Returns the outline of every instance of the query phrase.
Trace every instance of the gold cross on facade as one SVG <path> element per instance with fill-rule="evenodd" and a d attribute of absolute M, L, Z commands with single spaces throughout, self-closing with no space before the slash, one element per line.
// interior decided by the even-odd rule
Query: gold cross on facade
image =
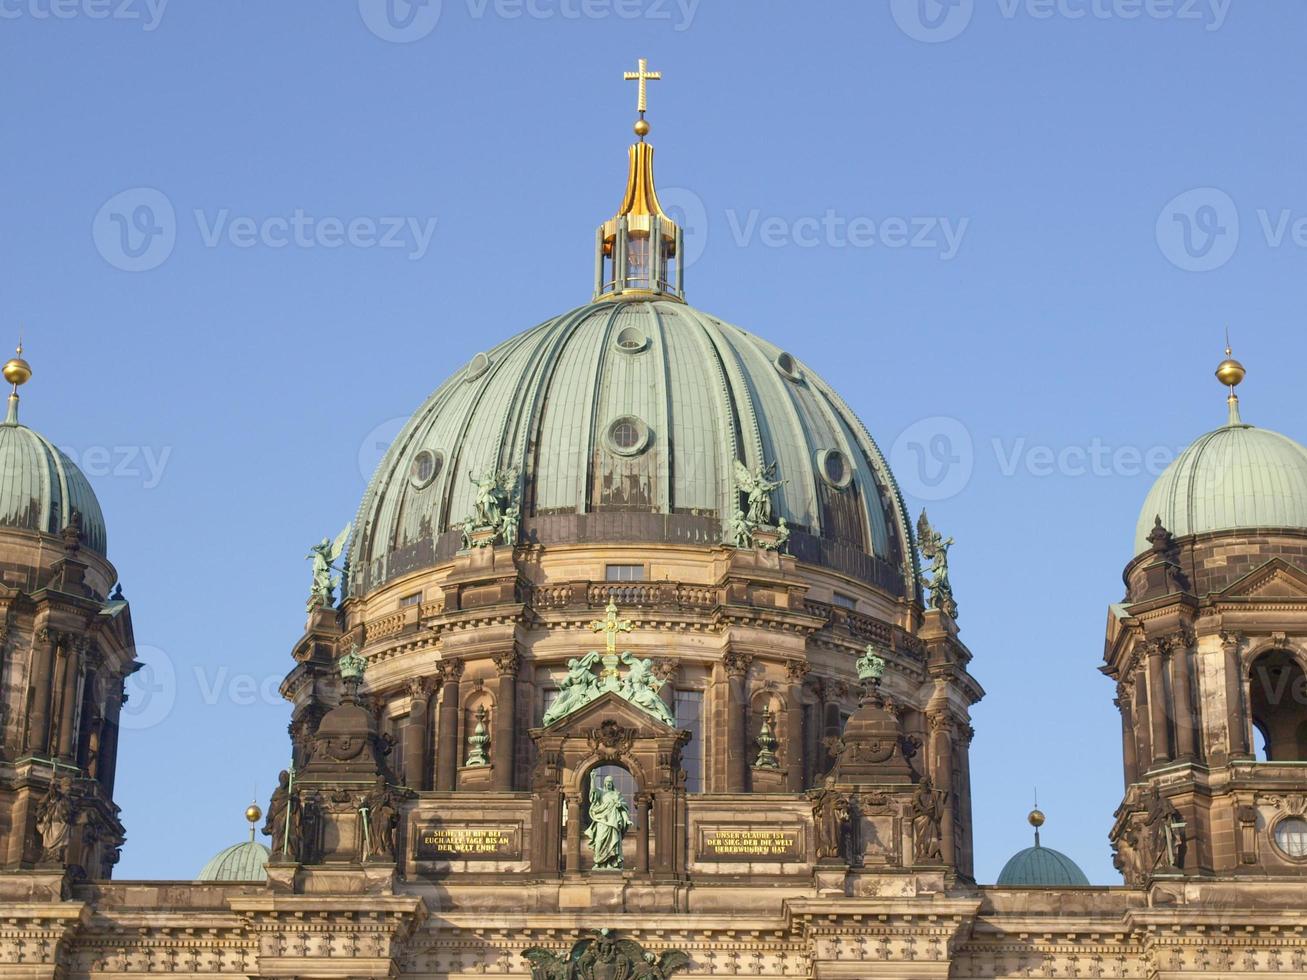
<path fill-rule="evenodd" d="M 632 621 L 619 619 L 618 614 L 618 609 L 614 601 L 610 600 L 606 608 L 606 614 L 603 620 L 592 621 L 591 629 L 596 632 L 601 632 L 605 634 L 606 644 L 606 652 L 611 655 L 616 655 L 617 636 L 618 632 L 631 632 L 633 628 Z"/>
<path fill-rule="evenodd" d="M 624 79 L 638 81 L 638 112 L 642 115 L 647 111 L 647 80 L 662 80 L 661 72 L 651 72 L 647 70 L 647 59 L 641 57 L 638 61 L 638 71 L 624 73 Z"/>

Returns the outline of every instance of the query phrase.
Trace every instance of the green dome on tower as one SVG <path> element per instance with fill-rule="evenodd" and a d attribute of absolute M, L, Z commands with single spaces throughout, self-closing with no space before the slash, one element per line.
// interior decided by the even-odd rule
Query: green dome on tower
<path fill-rule="evenodd" d="M 1193 442 L 1159 477 L 1144 502 L 1136 529 L 1134 554 L 1142 554 L 1150 549 L 1149 537 L 1159 517 L 1166 530 L 1176 537 L 1223 531 L 1258 529 L 1307 529 L 1307 447 L 1277 432 L 1246 424 L 1241 419 L 1234 387 L 1243 377 L 1242 365 L 1226 360 L 1217 376 L 1230 386 L 1228 423 Z M 1236 373 L 1225 372 L 1229 364 L 1238 365 Z"/>
<path fill-rule="evenodd" d="M 107 552 L 107 532 L 100 505 L 88 481 L 72 460 L 44 437 L 18 421 L 19 387 L 31 377 L 31 369 L 21 357 L 14 357 L 4 367 L 4 376 L 13 386 L 9 399 L 7 416 L 0 426 L 0 527 L 57 535 L 72 522 L 74 511 L 80 516 L 81 539 L 83 546 L 100 555 Z"/>
<path fill-rule="evenodd" d="M 250 839 L 223 849 L 204 865 L 196 880 L 203 882 L 214 882 L 223 881 L 242 882 L 265 881 L 267 877 L 266 866 L 271 853 L 269 848 L 255 840 L 255 826 L 262 815 L 261 809 L 255 804 L 251 804 L 244 813 L 250 824 Z"/>

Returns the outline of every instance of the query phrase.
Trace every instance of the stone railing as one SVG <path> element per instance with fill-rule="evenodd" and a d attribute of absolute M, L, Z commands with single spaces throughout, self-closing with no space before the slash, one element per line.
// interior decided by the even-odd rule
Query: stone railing
<path fill-rule="evenodd" d="M 378 619 L 365 624 L 365 643 L 396 635 L 402 631 L 405 625 L 406 616 L 402 611 Z"/>
<path fill-rule="evenodd" d="M 669 581 L 628 583 L 579 581 L 538 586 L 532 590 L 532 605 L 537 609 L 603 609 L 610 600 L 622 608 L 663 608 L 697 610 L 711 609 L 718 604 L 718 590 L 713 586 Z"/>

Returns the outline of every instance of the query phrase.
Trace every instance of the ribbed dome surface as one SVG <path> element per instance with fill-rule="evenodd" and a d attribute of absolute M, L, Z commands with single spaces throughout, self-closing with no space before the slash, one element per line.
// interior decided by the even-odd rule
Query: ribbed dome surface
<path fill-rule="evenodd" d="M 674 541 L 715 545 L 723 540 L 739 500 L 733 469 L 737 458 L 750 467 L 776 462 L 775 512 L 791 527 L 790 551 L 802 560 L 838 568 L 900 595 L 912 589 L 910 530 L 897 487 L 875 442 L 840 397 L 799 360 L 751 334 L 676 301 L 642 300 L 592 303 L 540 324 L 478 357 L 442 385 L 415 414 L 383 459 L 360 507 L 351 551 L 352 592 L 364 592 L 397 575 L 449 558 L 462 543 L 455 526 L 474 508 L 470 474 L 515 468 L 519 471 L 524 539 L 541 542 Z"/>
<path fill-rule="evenodd" d="M 106 553 L 106 529 L 100 506 L 86 478 L 71 460 L 37 432 L 21 424 L 0 424 L 0 526 L 57 534 L 68 524 L 73 509 L 80 512 L 84 547 L 102 555 Z"/>
<path fill-rule="evenodd" d="M 1005 865 L 999 875 L 997 885 L 1004 886 L 1089 886 L 1089 880 L 1075 862 L 1063 853 L 1037 844 L 1014 855 Z"/>
<path fill-rule="evenodd" d="M 1278 432 L 1237 423 L 1206 434 L 1183 452 L 1161 475 L 1146 498 L 1136 528 L 1135 555 L 1149 550 L 1148 536 L 1158 515 L 1169 532 L 1178 537 L 1216 531 L 1258 528 L 1307 528 L 1307 448 Z"/>
<path fill-rule="evenodd" d="M 270 855 L 270 849 L 261 843 L 250 840 L 226 848 L 213 857 L 200 871 L 197 881 L 264 881 L 267 877 L 265 867 Z"/>

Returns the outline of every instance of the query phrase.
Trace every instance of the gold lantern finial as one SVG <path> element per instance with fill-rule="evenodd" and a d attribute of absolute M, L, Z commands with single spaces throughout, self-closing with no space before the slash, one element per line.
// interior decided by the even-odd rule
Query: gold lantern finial
<path fill-rule="evenodd" d="M 16 355 L 3 365 L 3 378 L 13 386 L 8 401 L 8 410 L 5 425 L 18 425 L 17 411 L 19 399 L 18 388 L 29 381 L 33 373 L 31 366 L 22 356 L 23 352 L 23 345 L 20 339 L 16 349 Z"/>
<path fill-rule="evenodd" d="M 1226 335 L 1225 358 L 1218 367 L 1215 373 L 1218 380 L 1228 388 L 1229 425 L 1233 426 L 1242 424 L 1239 409 L 1239 401 L 1235 388 L 1246 378 L 1246 370 L 1242 363 L 1232 357 L 1232 350 L 1229 339 L 1229 332 L 1227 328 Z"/>

